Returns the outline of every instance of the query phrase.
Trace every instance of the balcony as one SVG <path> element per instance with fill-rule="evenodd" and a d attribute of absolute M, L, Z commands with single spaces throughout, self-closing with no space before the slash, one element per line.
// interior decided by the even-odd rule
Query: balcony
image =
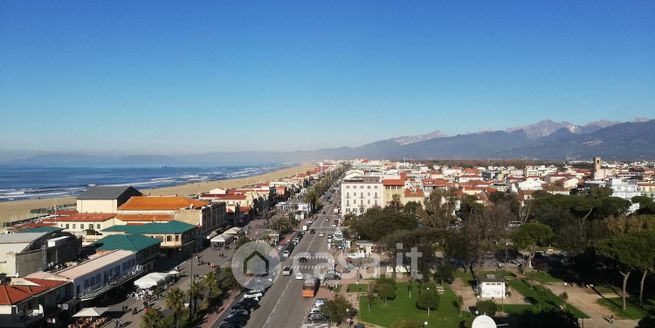
<path fill-rule="evenodd" d="M 82 301 L 86 301 L 91 300 L 95 298 L 116 287 L 121 285 L 127 281 L 140 275 L 143 271 L 143 266 L 137 265 L 132 271 L 120 277 L 110 278 L 103 286 L 94 288 L 88 288 L 84 290 L 81 295 L 78 295 L 78 298 Z"/>

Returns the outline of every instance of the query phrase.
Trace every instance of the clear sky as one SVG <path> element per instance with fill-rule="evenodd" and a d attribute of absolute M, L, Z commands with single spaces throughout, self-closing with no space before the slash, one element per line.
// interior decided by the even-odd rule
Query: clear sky
<path fill-rule="evenodd" d="M 655 117 L 655 1 L 397 1 L 372 0 L 318 1 L 22 1 L 0 0 L 0 150 L 105 151 L 166 154 L 218 150 L 293 150 L 360 144 L 390 137 L 424 133 L 435 130 L 450 134 L 529 124 L 546 118 L 581 123 L 599 119 L 628 121 L 638 116 Z"/>

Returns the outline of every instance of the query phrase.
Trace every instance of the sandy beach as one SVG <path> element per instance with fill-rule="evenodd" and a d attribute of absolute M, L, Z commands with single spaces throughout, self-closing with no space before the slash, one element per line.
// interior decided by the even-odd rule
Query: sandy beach
<path fill-rule="evenodd" d="M 304 172 L 316 167 L 315 163 L 304 163 L 297 166 L 285 168 L 255 176 L 241 178 L 195 183 L 152 189 L 140 189 L 140 191 L 147 195 L 189 195 L 204 192 L 214 188 L 235 188 L 270 181 L 272 181 Z M 56 205 L 71 204 L 75 204 L 75 197 L 60 197 L 58 198 L 38 199 L 4 202 L 0 202 L 0 222 L 11 221 L 28 218 L 33 215 L 29 212 L 33 209 L 49 207 Z"/>

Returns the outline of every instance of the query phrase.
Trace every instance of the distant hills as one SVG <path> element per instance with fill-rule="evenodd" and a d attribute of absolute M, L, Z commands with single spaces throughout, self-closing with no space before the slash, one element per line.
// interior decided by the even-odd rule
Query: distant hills
<path fill-rule="evenodd" d="M 655 120 L 639 118 L 632 122 L 597 121 L 582 125 L 546 120 L 529 125 L 516 127 L 498 131 L 489 131 L 448 136 L 438 131 L 420 135 L 392 138 L 355 147 L 328 148 L 310 151 L 279 152 L 267 151 L 231 152 L 218 152 L 181 156 L 95 156 L 80 154 L 44 153 L 2 162 L 0 164 L 19 165 L 58 165 L 62 166 L 89 165 L 216 165 L 307 161 L 308 160 L 369 158 L 374 159 L 525 159 L 560 160 L 589 159 L 594 156 L 601 156 L 606 159 L 621 160 L 655 159 Z"/>

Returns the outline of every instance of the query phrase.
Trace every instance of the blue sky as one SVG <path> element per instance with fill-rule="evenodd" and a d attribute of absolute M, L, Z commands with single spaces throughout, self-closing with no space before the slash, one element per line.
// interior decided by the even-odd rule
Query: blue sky
<path fill-rule="evenodd" d="M 654 117 L 655 102 L 655 1 L 326 1 L 5 1 L 0 1 L 0 150 L 80 151 L 165 154 L 226 150 L 294 150 L 358 144 L 396 136 L 418 134 L 436 130 L 451 134 L 529 124 L 546 118 L 582 123 L 598 119 L 631 120 L 637 116 Z"/>

